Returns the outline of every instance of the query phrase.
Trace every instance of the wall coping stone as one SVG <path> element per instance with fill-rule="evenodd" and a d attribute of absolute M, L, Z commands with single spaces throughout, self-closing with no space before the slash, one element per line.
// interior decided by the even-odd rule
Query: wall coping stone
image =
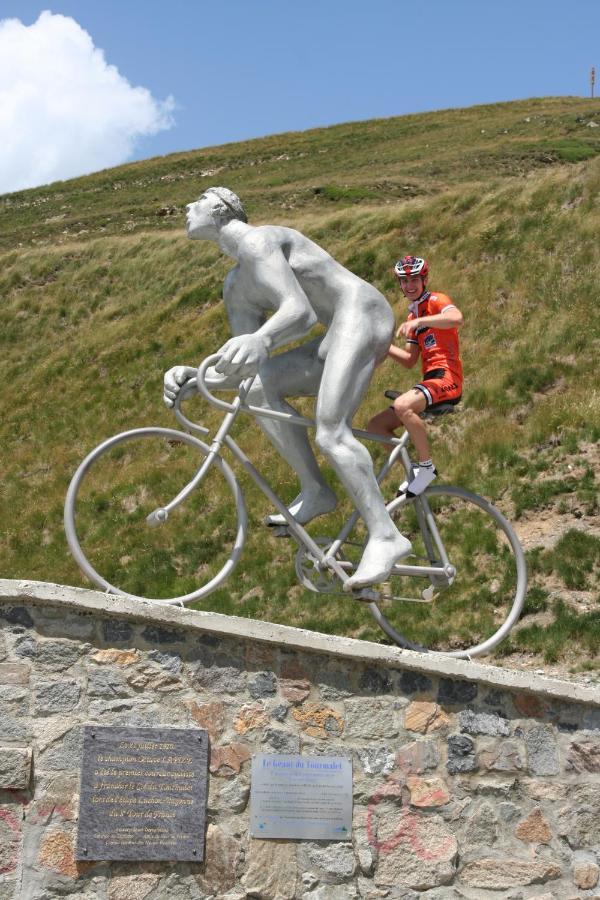
<path fill-rule="evenodd" d="M 351 638 L 326 634 L 257 620 L 178 607 L 156 601 L 136 600 L 92 590 L 36 581 L 0 579 L 0 605 L 26 603 L 40 606 L 64 608 L 77 613 L 91 613 L 103 618 L 118 618 L 196 630 L 226 637 L 260 642 L 306 652 L 325 653 L 331 656 L 401 669 L 423 672 L 437 676 L 484 684 L 505 690 L 540 694 L 548 698 L 600 706 L 600 688 L 539 675 L 533 672 L 512 670 L 492 665 L 456 659 L 436 653 L 422 653 Z"/>

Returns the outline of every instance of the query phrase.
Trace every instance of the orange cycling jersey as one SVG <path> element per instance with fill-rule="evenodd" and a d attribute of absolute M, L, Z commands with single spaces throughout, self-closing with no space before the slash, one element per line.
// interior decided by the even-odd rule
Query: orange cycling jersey
<path fill-rule="evenodd" d="M 420 350 L 423 375 L 433 369 L 445 368 L 461 383 L 463 375 L 459 348 L 458 333 L 456 328 L 445 329 L 433 328 L 424 325 L 411 333 L 411 337 L 407 339 L 407 344 L 417 344 Z M 410 311 L 406 321 L 441 313 L 448 309 L 456 306 L 447 295 L 436 292 L 425 292 L 419 301 L 409 304 Z"/>

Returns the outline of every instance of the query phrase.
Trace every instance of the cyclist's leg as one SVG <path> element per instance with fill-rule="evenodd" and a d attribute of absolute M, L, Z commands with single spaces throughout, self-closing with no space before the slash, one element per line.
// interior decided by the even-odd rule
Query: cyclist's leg
<path fill-rule="evenodd" d="M 388 437 L 393 437 L 396 429 L 403 425 L 408 432 L 419 455 L 419 459 L 426 459 L 429 455 L 426 427 L 418 415 L 428 406 L 425 396 L 419 389 L 412 388 L 395 399 L 389 407 L 372 418 L 367 426 L 367 430 Z"/>
<path fill-rule="evenodd" d="M 333 322 L 328 334 L 329 344 L 317 404 L 317 443 L 331 462 L 368 528 L 369 538 L 358 569 L 348 582 L 349 589 L 385 579 L 395 562 L 410 551 L 412 545 L 398 531 L 388 513 L 373 471 L 370 453 L 354 436 L 351 429 L 351 422 L 369 384 L 377 359 L 383 355 L 389 345 L 387 333 L 377 327 L 377 316 L 366 316 L 363 310 L 353 310 L 350 301 L 337 321 Z"/>
<path fill-rule="evenodd" d="M 423 492 L 435 478 L 437 473 L 432 461 L 426 427 L 419 414 L 427 408 L 428 402 L 426 394 L 418 388 L 414 387 L 394 400 L 392 411 L 397 416 L 398 420 L 406 429 L 417 452 L 418 465 L 408 483 L 404 481 L 399 487 L 399 492 L 407 490 L 410 496 L 415 496 Z"/>
<path fill-rule="evenodd" d="M 322 341 L 322 337 L 270 358 L 262 365 L 248 398 L 249 404 L 287 413 L 297 414 L 296 410 L 286 401 L 285 397 L 302 396 L 317 396 L 323 370 L 323 362 L 319 356 L 319 349 Z M 330 511 L 336 504 L 336 496 L 322 476 L 309 440 L 306 429 L 272 419 L 257 417 L 258 424 L 282 456 L 297 473 L 300 481 L 300 494 L 290 505 L 290 511 L 302 525 L 316 516 Z M 268 520 L 273 524 L 286 524 L 281 516 L 273 516 Z"/>

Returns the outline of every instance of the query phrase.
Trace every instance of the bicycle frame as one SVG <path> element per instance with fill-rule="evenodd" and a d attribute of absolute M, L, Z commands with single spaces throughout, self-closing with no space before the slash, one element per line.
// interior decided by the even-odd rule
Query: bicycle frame
<path fill-rule="evenodd" d="M 178 420 L 185 428 L 208 434 L 208 429 L 191 422 L 180 410 L 182 395 L 187 396 L 194 387 L 212 406 L 224 410 L 226 414 L 211 443 L 209 453 L 192 480 L 165 506 L 153 511 L 147 518 L 149 525 L 157 525 L 167 520 L 170 512 L 183 502 L 202 480 L 223 447 L 227 447 L 275 508 L 283 516 L 290 534 L 318 561 L 320 566 L 334 572 L 343 584 L 350 578 L 343 566 L 335 557 L 359 520 L 360 515 L 357 510 L 352 514 L 326 552 L 317 545 L 302 525 L 298 523 L 270 486 L 229 433 L 240 412 L 282 420 L 292 425 L 306 428 L 315 427 L 315 421 L 304 417 L 249 405 L 245 401 L 256 375 L 245 379 L 239 387 L 237 397 L 230 403 L 213 396 L 205 382 L 206 370 L 220 358 L 216 354 L 208 357 L 201 363 L 196 379 L 191 379 L 177 398 L 174 411 Z M 420 495 L 413 503 L 428 552 L 432 557 L 434 544 L 441 564 L 436 566 L 395 565 L 392 571 L 394 575 L 428 578 L 432 577 L 450 584 L 455 572 L 449 560 L 426 498 Z M 355 437 L 393 445 L 393 450 L 376 477 L 379 485 L 399 458 L 408 476 L 413 469 L 406 447 L 408 434 L 391 439 L 358 429 L 352 429 Z M 381 593 L 369 587 L 354 591 L 352 596 L 371 601 L 381 600 Z"/>

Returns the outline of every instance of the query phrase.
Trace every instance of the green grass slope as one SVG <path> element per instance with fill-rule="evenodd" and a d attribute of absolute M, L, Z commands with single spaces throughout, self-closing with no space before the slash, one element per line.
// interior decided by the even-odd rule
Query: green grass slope
<path fill-rule="evenodd" d="M 462 412 L 433 431 L 435 457 L 444 478 L 485 494 L 515 520 L 528 554 L 532 583 L 522 623 L 500 652 L 589 668 L 600 646 L 600 540 L 596 476 L 600 422 L 598 383 L 600 272 L 600 127 L 600 103 L 576 98 L 549 98 L 343 125 L 153 159 L 74 180 L 0 198 L 1 441 L 3 449 L 1 565 L 3 576 L 85 584 L 68 552 L 62 529 L 62 502 L 72 471 L 91 446 L 118 430 L 149 424 L 175 424 L 161 402 L 162 371 L 178 362 L 196 363 L 228 337 L 219 293 L 230 263 L 212 245 L 188 242 L 183 229 L 184 206 L 210 184 L 224 184 L 242 195 L 253 222 L 277 222 L 303 230 L 359 275 L 377 284 L 404 316 L 405 309 L 390 273 L 390 263 L 405 251 L 430 257 L 434 285 L 452 295 L 466 315 L 462 339 L 467 388 Z M 252 527 L 242 561 L 226 587 L 205 598 L 200 607 L 378 640 L 382 635 L 359 604 L 329 602 L 296 584 L 291 543 L 272 538 L 259 523 L 269 508 L 244 476 Z M 250 421 L 240 421 L 235 434 L 287 500 L 294 496 L 294 478 Z M 355 424 L 362 426 L 381 404 L 384 386 L 410 386 L 412 376 L 387 363 L 379 370 Z M 214 553 L 228 533 L 227 496 L 216 484 L 202 512 L 213 525 Z M 194 572 L 209 565 L 194 542 L 194 518 L 182 525 L 175 568 L 192 559 Z M 119 549 L 135 588 L 152 581 L 152 568 Z M 108 532 L 94 536 L 100 553 L 115 554 Z M 196 416 L 214 425 L 218 418 L 194 400 Z M 158 483 L 173 469 L 174 460 L 164 459 Z"/>

